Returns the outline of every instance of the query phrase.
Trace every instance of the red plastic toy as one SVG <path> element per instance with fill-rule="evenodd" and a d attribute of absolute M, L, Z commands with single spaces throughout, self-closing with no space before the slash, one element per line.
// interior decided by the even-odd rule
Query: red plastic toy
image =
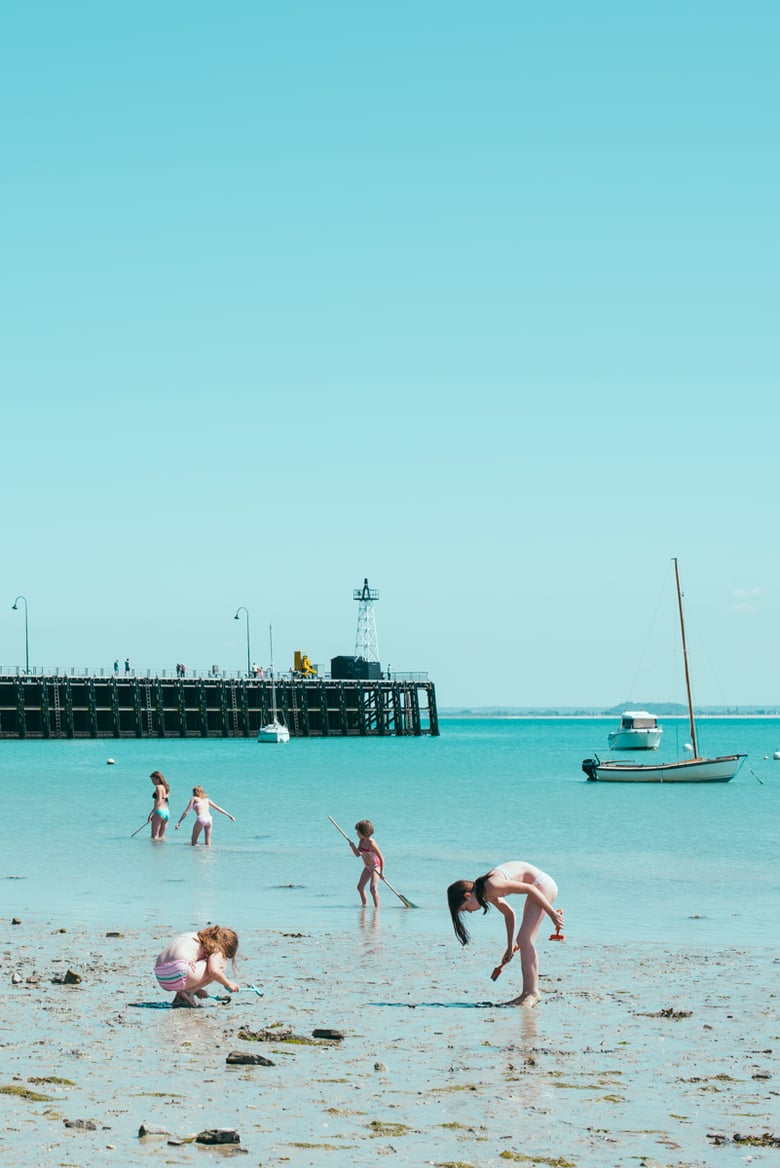
<path fill-rule="evenodd" d="M 556 931 L 550 935 L 549 940 L 554 941 L 565 942 L 565 937 L 560 928 L 556 928 Z M 559 912 L 562 918 L 563 916 L 563 909 L 558 909 Z"/>
<path fill-rule="evenodd" d="M 496 967 L 495 967 L 491 975 L 491 980 L 496 981 L 500 975 L 504 967 L 509 959 L 505 959 Z M 519 946 L 515 945 L 512 951 L 512 955 L 518 951 Z"/>

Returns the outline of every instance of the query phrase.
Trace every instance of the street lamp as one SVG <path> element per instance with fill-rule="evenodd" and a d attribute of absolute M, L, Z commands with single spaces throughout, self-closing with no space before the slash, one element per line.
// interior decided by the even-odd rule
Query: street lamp
<path fill-rule="evenodd" d="M 27 602 L 26 597 L 19 595 L 12 606 L 13 611 L 18 609 L 18 603 L 20 600 L 24 602 L 25 626 L 25 670 L 29 675 L 29 647 Z"/>
<path fill-rule="evenodd" d="M 245 613 L 246 621 L 247 664 L 247 678 L 251 677 L 251 669 L 250 662 L 251 660 L 250 645 L 249 610 L 244 606 L 240 606 L 237 610 L 234 619 L 239 621 L 239 615 L 242 611 Z"/>

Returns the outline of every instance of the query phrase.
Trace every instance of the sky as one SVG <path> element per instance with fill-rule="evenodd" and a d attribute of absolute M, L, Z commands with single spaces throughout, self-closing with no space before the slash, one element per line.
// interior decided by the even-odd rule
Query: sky
<path fill-rule="evenodd" d="M 253 659 L 267 663 L 270 624 L 277 668 L 288 668 L 297 648 L 328 670 L 331 657 L 355 652 L 358 607 L 351 593 L 369 578 L 382 668 L 429 673 L 441 706 L 608 706 L 625 701 L 684 700 L 672 557 L 680 558 L 696 704 L 776 703 L 780 600 L 780 540 L 777 529 L 778 373 L 780 9 L 774 1 L 659 0 L 653 4 L 435 0 L 247 1 L 6 0 L 0 8 L 0 319 L 1 451 L 6 486 L 0 574 L 0 670 L 25 663 L 23 595 L 27 601 L 30 667 L 106 668 L 129 655 L 135 670 L 245 666 L 247 622 Z"/>

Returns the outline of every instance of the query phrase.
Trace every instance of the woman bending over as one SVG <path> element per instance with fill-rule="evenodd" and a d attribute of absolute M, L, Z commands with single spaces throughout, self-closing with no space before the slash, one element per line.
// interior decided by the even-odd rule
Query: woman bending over
<path fill-rule="evenodd" d="M 520 951 L 522 976 L 522 994 L 511 1003 L 531 1007 L 539 1001 L 538 976 L 538 958 L 535 942 L 543 918 L 546 913 L 559 931 L 563 926 L 563 914 L 552 907 L 559 890 L 553 878 L 534 865 L 524 861 L 509 861 L 474 880 L 459 880 L 448 887 L 448 903 L 455 933 L 462 945 L 469 944 L 470 936 L 461 917 L 464 912 L 488 911 L 491 906 L 495 906 L 504 918 L 506 929 L 506 947 L 499 969 L 511 960 L 515 951 Z M 506 897 L 522 894 L 525 898 L 520 924 L 515 940 L 516 914 Z"/>

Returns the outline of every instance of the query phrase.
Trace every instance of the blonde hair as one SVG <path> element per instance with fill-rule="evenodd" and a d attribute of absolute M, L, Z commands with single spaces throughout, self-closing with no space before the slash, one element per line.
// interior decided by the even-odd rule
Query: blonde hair
<path fill-rule="evenodd" d="M 205 790 L 200 786 L 195 786 L 192 791 L 193 797 L 203 798 L 207 798 Z"/>
<path fill-rule="evenodd" d="M 219 951 L 228 959 L 234 959 L 238 948 L 238 938 L 236 932 L 229 928 L 215 925 L 202 930 L 197 933 L 197 937 L 207 956 Z"/>

